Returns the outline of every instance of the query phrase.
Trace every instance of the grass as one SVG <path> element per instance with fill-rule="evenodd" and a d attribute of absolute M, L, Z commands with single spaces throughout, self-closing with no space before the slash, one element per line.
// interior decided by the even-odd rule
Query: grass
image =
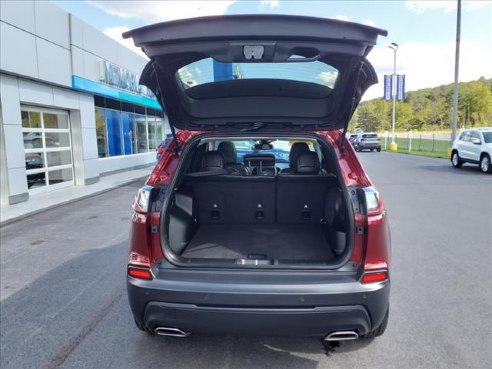
<path fill-rule="evenodd" d="M 400 138 L 396 137 L 396 142 L 398 146 L 398 153 L 414 155 L 449 159 L 448 150 L 451 146 L 450 142 L 442 140 L 422 139 L 418 138 L 412 139 L 412 149 L 413 150 L 409 151 L 409 147 L 410 143 L 408 138 Z M 383 146 L 382 150 L 389 151 L 389 144 L 391 140 L 388 138 L 388 144 L 386 149 L 384 149 L 384 138 L 382 141 Z"/>

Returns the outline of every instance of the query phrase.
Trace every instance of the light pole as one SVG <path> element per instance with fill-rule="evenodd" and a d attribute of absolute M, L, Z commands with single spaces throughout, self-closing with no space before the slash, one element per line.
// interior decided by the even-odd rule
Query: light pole
<path fill-rule="evenodd" d="M 395 141 L 395 121 L 396 101 L 397 85 L 396 68 L 396 59 L 397 55 L 398 45 L 399 44 L 393 43 L 387 46 L 392 49 L 394 52 L 394 69 L 392 79 L 392 92 L 393 96 L 392 117 L 392 141 L 390 145 L 389 144 L 390 151 L 397 151 L 397 144 Z"/>

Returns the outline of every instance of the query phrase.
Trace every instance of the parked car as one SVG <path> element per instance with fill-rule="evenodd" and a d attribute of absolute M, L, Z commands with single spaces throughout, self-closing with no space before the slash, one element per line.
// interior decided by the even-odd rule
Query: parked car
<path fill-rule="evenodd" d="M 362 133 L 364 134 L 359 134 L 355 141 L 354 142 L 354 146 L 356 151 L 370 150 L 371 151 L 377 150 L 379 153 L 381 150 L 381 143 L 379 135 L 376 133 Z"/>
<path fill-rule="evenodd" d="M 466 129 L 461 132 L 452 145 L 451 160 L 453 167 L 460 168 L 465 163 L 478 164 L 482 172 L 487 173 L 492 172 L 492 166 L 491 162 L 492 154 L 492 127 L 482 128 Z"/>
<path fill-rule="evenodd" d="M 172 136 L 173 135 L 170 134 L 166 135 L 166 139 L 162 141 L 161 142 L 156 149 L 156 160 L 158 161 L 162 155 L 168 145 L 171 141 L 172 140 Z"/>
<path fill-rule="evenodd" d="M 179 130 L 134 200 L 127 275 L 128 298 L 137 327 L 153 335 L 184 337 L 194 333 L 238 333 L 319 336 L 328 342 L 380 336 L 388 325 L 390 282 L 390 232 L 383 200 L 362 167 L 353 149 L 343 133 L 363 93 L 377 81 L 377 75 L 366 57 L 380 35 L 386 35 L 386 31 L 368 26 L 328 19 L 279 15 L 238 15 L 197 18 L 157 24 L 126 32 L 150 59 L 142 74 L 141 82 L 152 90 L 166 108 L 170 124 Z M 289 146 L 288 169 L 276 171 L 277 154 L 263 152 L 278 149 L 283 156 Z M 235 72 L 234 78 L 215 80 L 213 70 L 224 65 Z M 238 148 L 249 151 L 247 142 L 254 142 L 252 152 L 244 153 L 242 161 L 238 161 Z M 299 57 L 312 60 L 299 63 Z"/>
<path fill-rule="evenodd" d="M 25 155 L 25 164 L 26 170 L 35 169 L 40 169 L 44 167 L 43 159 L 41 154 L 37 153 L 31 153 Z M 45 182 L 45 171 L 39 173 L 29 174 L 27 176 L 28 188 L 30 188 L 35 184 L 41 182 Z"/>
<path fill-rule="evenodd" d="M 348 139 L 349 139 L 349 142 L 353 145 L 355 145 L 355 143 L 358 137 L 358 134 L 351 134 Z"/>

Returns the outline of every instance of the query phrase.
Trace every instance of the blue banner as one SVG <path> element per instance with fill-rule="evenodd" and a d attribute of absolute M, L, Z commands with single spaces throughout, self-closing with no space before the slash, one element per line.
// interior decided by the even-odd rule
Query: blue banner
<path fill-rule="evenodd" d="M 392 82 L 392 75 L 384 75 L 384 99 L 387 100 L 391 100 L 392 98 L 393 85 Z"/>
<path fill-rule="evenodd" d="M 405 75 L 397 75 L 397 97 L 395 97 L 399 100 L 404 100 L 405 98 Z"/>

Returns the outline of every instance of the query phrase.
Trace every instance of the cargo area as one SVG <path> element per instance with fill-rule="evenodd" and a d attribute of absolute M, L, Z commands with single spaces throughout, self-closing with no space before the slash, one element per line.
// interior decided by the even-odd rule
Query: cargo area
<path fill-rule="evenodd" d="M 326 265 L 335 263 L 343 257 L 350 246 L 347 237 L 348 221 L 347 208 L 339 178 L 333 173 L 332 164 L 322 157 L 323 151 L 314 145 L 293 145 L 284 163 L 279 152 L 272 154 L 270 145 L 267 150 L 257 150 L 252 153 L 248 152 L 238 161 L 235 146 L 208 143 L 198 147 L 194 152 L 187 170 L 172 195 L 167 220 L 167 244 L 172 252 L 182 260 L 187 259 L 187 265 L 198 260 L 226 260 L 235 264 L 253 265 L 300 264 L 315 264 Z"/>

